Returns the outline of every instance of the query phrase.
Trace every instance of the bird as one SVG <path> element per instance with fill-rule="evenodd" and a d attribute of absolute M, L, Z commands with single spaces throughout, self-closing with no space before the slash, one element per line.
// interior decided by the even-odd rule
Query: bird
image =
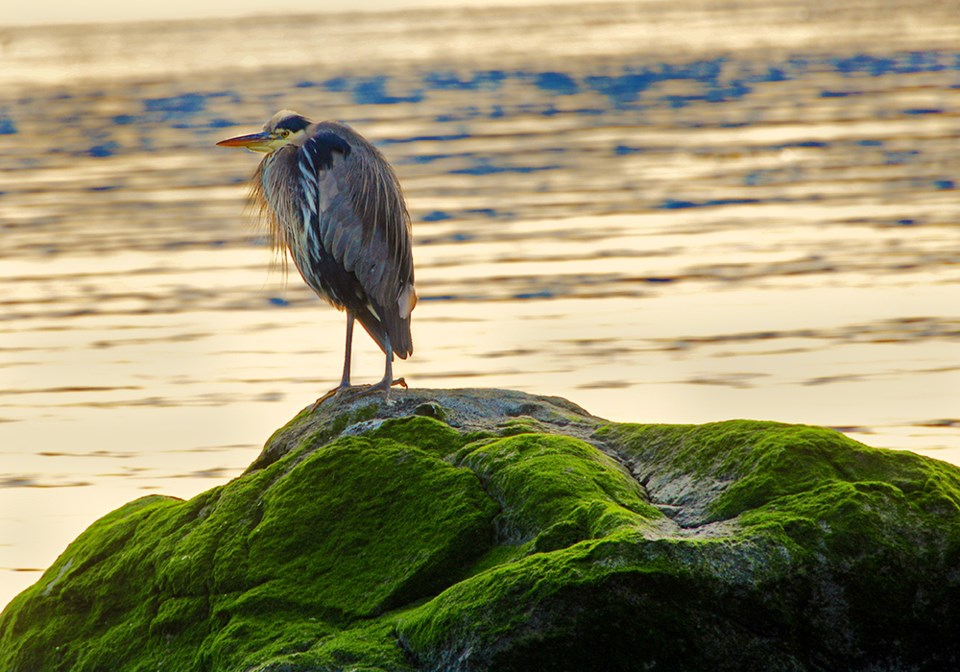
<path fill-rule="evenodd" d="M 282 254 L 285 247 L 305 283 L 324 301 L 346 312 L 346 341 L 341 384 L 317 400 L 314 408 L 329 397 L 341 397 L 351 390 L 351 361 L 354 321 L 358 321 L 386 356 L 384 378 L 361 393 L 383 390 L 388 398 L 393 385 L 407 386 L 403 378 L 393 380 L 393 356 L 405 359 L 413 353 L 411 314 L 418 301 L 414 281 L 411 224 L 399 178 L 381 152 L 351 126 L 337 121 L 314 122 L 295 111 L 281 109 L 259 131 L 218 141 L 217 146 L 241 147 L 264 155 L 251 182 L 251 200 L 258 208 Z"/>

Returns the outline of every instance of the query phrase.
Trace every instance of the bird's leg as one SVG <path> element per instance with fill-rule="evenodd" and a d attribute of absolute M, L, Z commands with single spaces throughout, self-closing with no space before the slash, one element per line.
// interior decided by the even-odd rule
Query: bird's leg
<path fill-rule="evenodd" d="M 355 316 L 352 312 L 348 311 L 347 316 L 346 334 L 345 355 L 343 373 L 341 381 L 338 390 L 342 390 L 350 387 L 350 375 L 352 352 L 352 341 Z"/>
<path fill-rule="evenodd" d="M 331 390 L 317 400 L 313 406 L 313 411 L 325 401 L 332 397 L 339 397 L 346 390 L 350 388 L 350 374 L 352 354 L 352 340 L 355 317 L 352 312 L 347 310 L 346 338 L 343 374 L 339 386 Z"/>
<path fill-rule="evenodd" d="M 407 385 L 404 378 L 393 379 L 392 368 L 393 354 L 389 338 L 385 333 L 384 340 L 386 355 L 385 373 L 383 378 L 377 383 L 363 390 L 358 396 L 363 396 L 381 390 L 385 392 L 385 399 L 389 400 L 389 393 L 392 386 L 400 386 L 407 390 Z"/>
<path fill-rule="evenodd" d="M 392 374 L 393 353 L 388 335 L 384 335 L 386 352 L 385 373 L 381 381 L 372 387 L 372 389 L 384 389 L 389 397 L 389 391 L 392 386 L 400 386 L 407 390 L 407 385 L 404 378 L 393 379 Z"/>
<path fill-rule="evenodd" d="M 392 386 L 401 386 L 406 390 L 408 386 L 404 378 L 393 379 L 392 368 L 393 354 L 388 335 L 384 334 L 384 344 L 386 352 L 385 376 L 376 384 L 358 389 L 351 388 L 349 381 L 354 315 L 348 312 L 346 350 L 343 376 L 340 385 L 316 401 L 311 410 L 316 410 L 323 402 L 332 397 L 337 399 L 346 397 L 352 400 L 380 391 L 385 391 L 385 400 L 389 400 L 389 392 Z"/>

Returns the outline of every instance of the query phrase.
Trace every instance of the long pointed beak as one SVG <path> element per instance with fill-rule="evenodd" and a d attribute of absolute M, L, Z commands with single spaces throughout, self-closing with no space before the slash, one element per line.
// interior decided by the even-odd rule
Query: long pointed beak
<path fill-rule="evenodd" d="M 270 151 L 268 144 L 272 138 L 269 133 L 264 131 L 256 133 L 238 136 L 230 138 L 217 142 L 217 146 L 234 147 L 243 147 L 253 151 Z"/>

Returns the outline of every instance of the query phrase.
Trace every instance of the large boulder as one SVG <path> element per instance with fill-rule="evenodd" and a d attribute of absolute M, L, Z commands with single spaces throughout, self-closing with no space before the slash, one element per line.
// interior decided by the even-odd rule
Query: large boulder
<path fill-rule="evenodd" d="M 825 428 L 736 420 L 697 426 L 608 423 L 567 401 L 502 390 L 413 390 L 393 392 L 389 403 L 367 396 L 302 412 L 272 437 L 245 475 L 187 501 L 157 495 L 137 500 L 97 521 L 73 543 L 35 585 L 17 597 L 0 616 L 0 670 L 11 672 L 129 670 L 267 671 L 348 670 L 517 670 L 960 670 L 960 468 L 912 454 L 870 448 Z"/>

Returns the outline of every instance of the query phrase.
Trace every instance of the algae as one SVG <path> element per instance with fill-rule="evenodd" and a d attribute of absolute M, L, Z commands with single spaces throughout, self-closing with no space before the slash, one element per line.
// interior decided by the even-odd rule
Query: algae
<path fill-rule="evenodd" d="M 829 429 L 767 422 L 733 421 L 696 426 L 606 423 L 561 400 L 509 391 L 398 391 L 390 405 L 368 400 L 302 412 L 273 436 L 245 475 L 186 501 L 155 496 L 134 501 L 92 524 L 41 577 L 0 614 L 0 670 L 15 672 L 42 670 L 364 671 L 465 670 L 941 670 L 960 666 L 960 496 L 960 468 L 908 453 L 869 448 Z"/>

